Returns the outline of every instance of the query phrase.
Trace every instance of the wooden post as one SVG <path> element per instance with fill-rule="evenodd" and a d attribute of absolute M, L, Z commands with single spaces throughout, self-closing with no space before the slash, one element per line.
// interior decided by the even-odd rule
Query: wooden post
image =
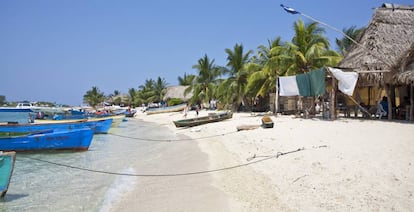
<path fill-rule="evenodd" d="M 330 107 L 331 119 L 332 121 L 336 119 L 335 101 L 336 97 L 336 81 L 335 77 L 332 76 L 332 83 L 330 103 Z"/>
<path fill-rule="evenodd" d="M 414 115 L 414 92 L 413 94 L 414 90 L 414 85 L 411 85 L 410 88 L 410 115 L 409 120 L 412 121 L 414 120 L 414 117 L 413 119 Z"/>
<path fill-rule="evenodd" d="M 275 96 L 275 115 L 276 117 L 279 110 L 279 103 L 278 88 L 278 78 L 276 75 L 276 87 L 275 91 L 276 89 Z"/>
<path fill-rule="evenodd" d="M 389 84 L 385 84 L 386 95 L 387 97 L 388 109 L 387 114 L 388 112 L 388 120 L 392 120 L 392 104 L 390 96 L 391 95 L 390 88 L 388 85 Z"/>

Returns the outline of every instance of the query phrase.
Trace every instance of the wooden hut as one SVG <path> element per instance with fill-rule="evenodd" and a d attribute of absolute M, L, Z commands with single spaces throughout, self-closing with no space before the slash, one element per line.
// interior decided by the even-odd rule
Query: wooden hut
<path fill-rule="evenodd" d="M 413 120 L 414 97 L 413 93 L 414 79 L 414 6 L 408 6 L 384 3 L 381 7 L 375 9 L 372 19 L 368 25 L 356 41 L 359 44 L 353 44 L 348 51 L 344 58 L 339 64 L 339 68 L 360 72 L 359 82 L 359 86 L 370 86 L 381 87 L 385 89 L 388 100 L 388 119 L 392 119 L 393 117 L 396 100 L 395 96 L 396 90 L 410 98 L 411 107 L 409 108 L 410 120 Z"/>

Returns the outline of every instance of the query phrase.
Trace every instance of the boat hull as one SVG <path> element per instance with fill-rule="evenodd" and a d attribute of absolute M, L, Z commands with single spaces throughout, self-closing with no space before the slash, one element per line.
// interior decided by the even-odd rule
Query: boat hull
<path fill-rule="evenodd" d="M 97 117 L 87 119 L 90 121 L 100 121 L 110 119 L 112 119 L 112 124 L 109 126 L 114 127 L 118 127 L 121 122 L 126 118 L 125 114 L 120 114 L 122 115 L 112 115 Z"/>
<path fill-rule="evenodd" d="M 15 132 L 27 132 L 43 130 L 51 129 L 58 130 L 63 130 L 78 129 L 86 127 L 93 129 L 95 134 L 103 134 L 108 133 L 112 123 L 112 119 L 92 120 L 94 119 L 83 119 L 81 120 L 36 120 L 34 124 L 25 124 L 11 125 L 13 124 L 5 125 L 0 125 L 0 132 L 8 132 L 6 131 Z"/>
<path fill-rule="evenodd" d="M 229 112 L 222 112 L 224 113 L 220 113 L 212 114 L 208 116 L 201 117 L 189 119 L 185 119 L 174 121 L 173 122 L 177 128 L 180 127 L 191 127 L 205 124 L 214 122 L 218 122 L 223 120 L 232 118 L 233 113 Z"/>
<path fill-rule="evenodd" d="M 0 197 L 3 198 L 8 190 L 14 167 L 15 161 L 15 152 L 2 152 L 0 155 Z"/>
<path fill-rule="evenodd" d="M 187 105 L 188 104 L 181 104 L 179 105 L 172 106 L 166 107 L 156 108 L 152 108 L 145 111 L 147 115 L 157 114 L 162 113 L 176 112 L 183 111 Z"/>
<path fill-rule="evenodd" d="M 10 108 L 6 107 L 0 107 L 0 112 L 15 112 L 13 113 L 20 112 L 26 113 L 30 112 L 34 112 L 31 109 L 27 108 L 14 108 L 8 107 Z"/>
<path fill-rule="evenodd" d="M 10 136 L 0 136 L 0 150 L 5 151 L 25 151 L 48 150 L 88 150 L 93 138 L 93 130 L 89 128 L 83 128 L 79 129 L 50 131 L 42 132 L 27 133 L 26 135 Z"/>

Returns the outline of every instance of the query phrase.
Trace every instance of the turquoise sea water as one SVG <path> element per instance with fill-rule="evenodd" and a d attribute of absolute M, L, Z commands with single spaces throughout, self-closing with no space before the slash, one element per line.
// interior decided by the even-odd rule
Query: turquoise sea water
<path fill-rule="evenodd" d="M 31 115 L 33 116 L 36 114 L 32 112 L 0 112 L 0 122 L 12 122 L 25 123 L 29 123 L 29 120 Z"/>
<path fill-rule="evenodd" d="M 138 182 L 141 178 L 134 176 L 126 176 L 121 174 L 161 173 L 153 168 L 166 163 L 162 153 L 176 154 L 170 151 L 179 151 L 179 148 L 170 148 L 172 142 L 161 142 L 153 140 L 161 140 L 176 139 L 177 135 L 162 127 L 140 121 L 136 119 L 129 119 L 129 121 L 120 123 L 119 127 L 111 129 L 109 134 L 94 135 L 92 143 L 88 151 L 80 152 L 64 151 L 45 152 L 37 153 L 17 153 L 15 167 L 8 191 L 4 199 L 0 201 L 0 211 L 107 211 L 119 197 Z"/>

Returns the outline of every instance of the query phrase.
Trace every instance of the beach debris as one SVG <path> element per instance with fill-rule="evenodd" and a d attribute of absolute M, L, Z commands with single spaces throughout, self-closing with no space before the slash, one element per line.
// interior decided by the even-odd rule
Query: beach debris
<path fill-rule="evenodd" d="M 237 129 L 237 131 L 248 130 L 253 130 L 258 128 L 262 125 L 240 125 L 236 127 Z"/>
<path fill-rule="evenodd" d="M 190 132 L 200 132 L 201 131 L 201 127 L 196 127 L 198 128 L 192 128 L 191 127 Z"/>

